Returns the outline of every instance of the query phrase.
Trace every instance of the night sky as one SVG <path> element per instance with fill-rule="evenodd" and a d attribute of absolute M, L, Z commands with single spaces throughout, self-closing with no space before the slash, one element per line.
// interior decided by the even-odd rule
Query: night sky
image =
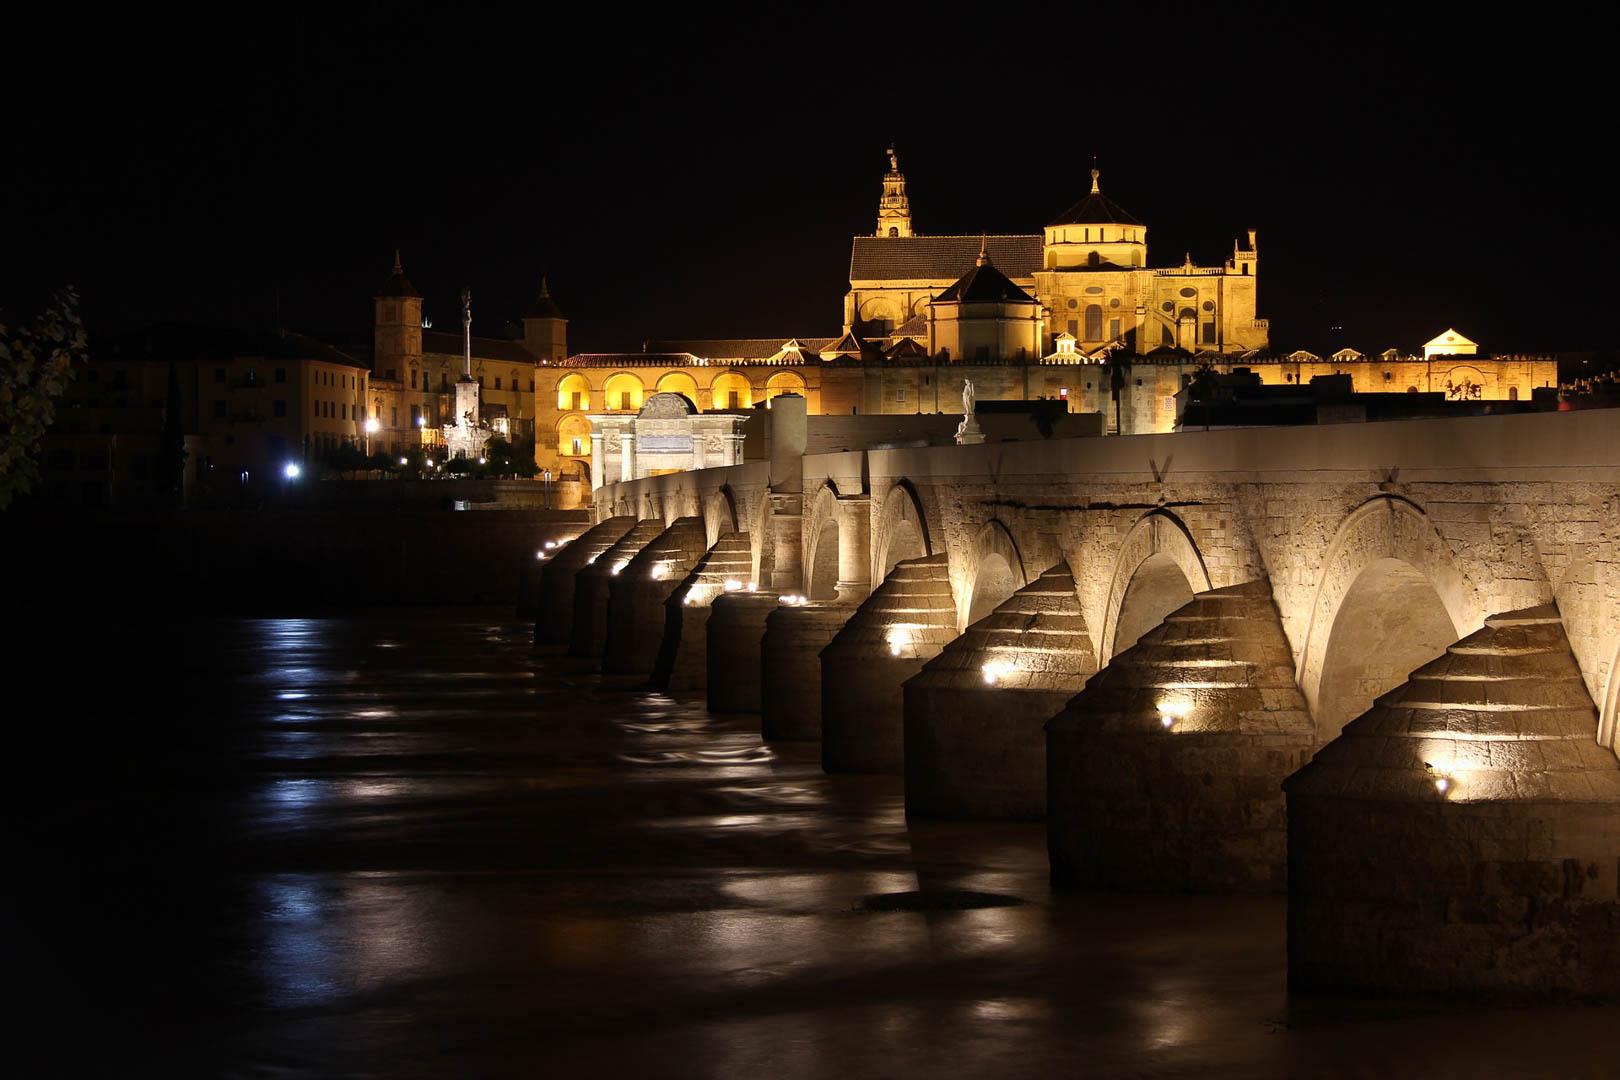
<path fill-rule="evenodd" d="M 453 325 L 458 287 L 473 287 L 477 333 L 498 334 L 546 273 L 569 316 L 572 350 L 638 349 L 644 337 L 836 334 L 852 235 L 871 231 L 887 142 L 897 143 L 920 233 L 1034 232 L 1083 194 L 1095 154 L 1107 193 L 1148 224 L 1151 263 L 1218 262 L 1247 225 L 1260 229 L 1260 304 L 1278 348 L 1413 348 L 1451 324 L 1496 351 L 1611 347 L 1610 265 L 1616 238 L 1607 154 L 1613 128 L 1607 33 L 1553 7 L 1499 22 L 1483 6 L 1413 22 L 1415 6 L 1354 6 L 1354 17 L 1145 5 L 865 5 L 791 11 L 535 5 L 528 12 L 400 4 L 232 9 L 127 7 L 106 13 L 11 16 L 9 163 L 0 181 L 8 209 L 0 304 L 17 307 L 59 283 L 78 282 L 97 341 L 164 320 L 299 329 L 337 341 L 368 338 L 371 296 L 397 246 L 439 325 Z"/>

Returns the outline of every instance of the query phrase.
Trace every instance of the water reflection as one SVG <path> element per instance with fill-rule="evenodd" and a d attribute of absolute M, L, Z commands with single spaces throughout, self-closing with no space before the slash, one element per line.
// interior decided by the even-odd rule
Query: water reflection
<path fill-rule="evenodd" d="M 1341 1070 L 1375 1043 L 1410 1074 L 1509 1072 L 1515 1047 L 1537 1048 L 1536 1066 L 1578 1076 L 1608 1064 L 1597 1051 L 1620 1025 L 1620 1009 L 1503 1011 L 1290 1009 L 1284 982 L 1283 906 L 1275 899 L 1052 896 L 1041 826 L 906 822 L 899 778 L 823 775 L 815 746 L 763 745 L 754 719 L 709 716 L 699 700 L 642 693 L 586 675 L 561 657 L 534 657 L 522 624 L 438 615 L 370 620 L 259 620 L 231 624 L 217 634 L 218 696 L 203 715 L 229 752 L 162 788 L 188 801 L 141 824 L 148 878 L 124 877 L 121 894 L 159 900 L 98 907 L 95 930 L 161 944 L 124 999 L 162 1014 L 162 1075 L 663 1075 L 809 1077 L 877 1075 L 1313 1075 Z M 149 771 L 171 760 L 175 738 L 145 746 Z M 121 1074 L 153 1071 L 130 1059 Z"/>

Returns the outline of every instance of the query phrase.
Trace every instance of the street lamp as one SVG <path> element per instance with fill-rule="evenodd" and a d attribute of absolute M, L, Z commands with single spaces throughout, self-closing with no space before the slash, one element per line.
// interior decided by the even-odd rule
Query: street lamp
<path fill-rule="evenodd" d="M 364 429 L 366 437 L 366 442 L 365 451 L 368 458 L 371 456 L 371 437 L 381 429 L 380 421 L 374 416 L 367 418 L 364 424 Z"/>

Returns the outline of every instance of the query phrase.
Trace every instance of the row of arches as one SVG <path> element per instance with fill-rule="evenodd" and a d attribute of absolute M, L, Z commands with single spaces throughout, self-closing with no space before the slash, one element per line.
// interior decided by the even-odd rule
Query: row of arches
<path fill-rule="evenodd" d="M 1318 741 L 1325 744 L 1387 692 L 1485 623 L 1487 602 L 1458 567 L 1444 538 L 1420 506 L 1398 495 L 1373 496 L 1347 514 L 1336 529 L 1306 600 L 1295 604 L 1296 681 L 1315 719 Z M 1174 512 L 1162 508 L 1145 513 L 1132 526 L 1116 551 L 1094 633 L 1098 663 L 1104 666 L 1200 593 L 1216 587 L 1192 531 Z M 1046 568 L 1029 563 L 1012 530 L 996 519 L 978 527 L 957 582 L 958 623 L 962 629 L 988 615 Z M 894 484 L 874 511 L 870 527 L 872 588 L 881 583 L 899 562 L 933 555 L 923 502 L 909 482 Z M 813 601 L 836 598 L 842 555 L 837 493 L 829 484 L 815 497 L 805 518 L 804 590 Z M 1601 692 L 1599 741 L 1608 746 L 1614 738 L 1620 706 L 1620 645 L 1605 645 L 1613 654 Z M 771 567 L 769 500 L 764 500 L 753 522 L 756 574 Z M 741 519 L 729 494 L 714 494 L 703 510 L 715 529 L 738 527 Z"/>
<path fill-rule="evenodd" d="M 633 412 L 640 409 L 646 397 L 653 393 L 679 393 L 703 410 L 751 409 L 757 402 L 766 402 L 782 393 L 805 394 L 805 380 L 798 372 L 787 370 L 774 373 L 758 386 L 738 371 L 717 371 L 701 388 L 696 377 L 687 371 L 669 371 L 650 383 L 637 373 L 624 371 L 608 374 L 595 388 L 584 372 L 573 372 L 563 377 L 557 384 L 557 409 L 563 412 Z"/>

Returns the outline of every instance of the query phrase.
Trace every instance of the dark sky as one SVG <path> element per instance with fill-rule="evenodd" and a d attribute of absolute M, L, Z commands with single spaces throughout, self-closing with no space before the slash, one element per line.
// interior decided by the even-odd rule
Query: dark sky
<path fill-rule="evenodd" d="M 572 349 L 637 348 L 644 337 L 837 333 L 851 234 L 871 230 L 886 142 L 897 141 L 920 232 L 1033 232 L 1084 193 L 1095 154 L 1107 193 L 1148 223 L 1151 262 L 1218 261 L 1245 226 L 1260 229 L 1261 306 L 1279 347 L 1413 347 L 1452 323 L 1495 351 L 1605 348 L 1613 323 L 1605 286 L 1616 233 L 1606 149 L 1613 132 L 1609 29 L 1551 6 L 1507 21 L 1480 4 L 1443 16 L 1358 4 L 1345 16 L 1245 7 L 1131 5 L 858 5 L 805 9 L 527 5 L 528 15 L 464 4 L 178 8 L 26 16 L 12 26 L 5 93 L 19 124 L 9 124 L 0 307 L 70 280 L 82 286 L 93 331 L 104 336 L 163 320 L 283 325 L 338 339 L 369 334 L 370 298 L 397 244 L 432 316 L 451 324 L 460 285 L 471 284 L 480 332 L 517 315 L 543 271 L 570 317 Z"/>

